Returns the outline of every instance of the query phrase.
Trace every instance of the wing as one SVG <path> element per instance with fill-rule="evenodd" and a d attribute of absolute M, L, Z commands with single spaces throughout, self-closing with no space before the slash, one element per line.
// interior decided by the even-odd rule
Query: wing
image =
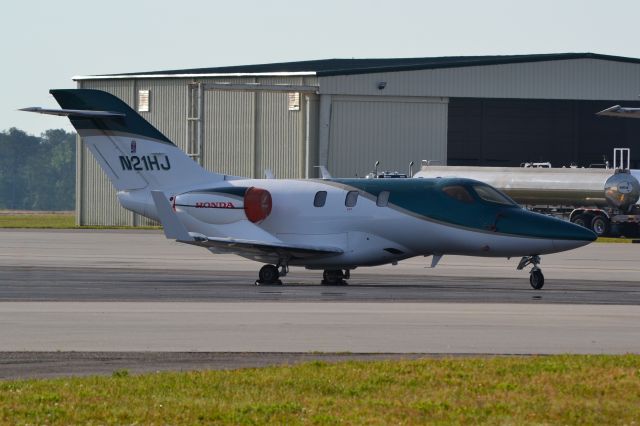
<path fill-rule="evenodd" d="M 302 244 L 294 244 L 274 239 L 267 241 L 263 241 L 226 237 L 210 237 L 195 233 L 188 232 L 184 225 L 173 211 L 163 191 L 151 191 L 153 200 L 166 237 L 181 242 L 220 251 L 251 257 L 269 257 L 295 259 L 330 256 L 343 253 L 343 250 L 337 247 Z"/>
<path fill-rule="evenodd" d="M 620 105 L 616 105 L 599 112 L 595 115 L 618 117 L 640 118 L 640 108 L 624 107 L 618 106 Z"/>
<path fill-rule="evenodd" d="M 343 253 L 342 249 L 335 247 L 295 244 L 274 241 L 264 242 L 252 240 L 229 238 L 198 236 L 194 236 L 194 240 L 187 243 L 226 252 L 247 256 L 271 256 L 281 258 L 298 259 L 330 256 Z"/>

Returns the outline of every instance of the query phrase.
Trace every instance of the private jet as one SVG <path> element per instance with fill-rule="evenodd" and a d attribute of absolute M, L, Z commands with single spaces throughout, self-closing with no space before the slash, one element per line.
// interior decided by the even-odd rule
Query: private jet
<path fill-rule="evenodd" d="M 233 253 L 265 264 L 259 271 L 256 285 L 279 284 L 291 266 L 323 271 L 322 285 L 344 285 L 355 268 L 395 263 L 416 256 L 431 257 L 431 267 L 435 267 L 444 255 L 520 258 L 518 269 L 531 265 L 530 282 L 532 288 L 541 289 L 545 282 L 540 266 L 540 255 L 570 250 L 588 244 L 596 239 L 596 235 L 587 229 L 564 221 L 525 210 L 495 188 L 475 180 L 456 178 L 345 179 L 328 177 L 317 179 L 256 179 L 226 175 L 205 170 L 119 98 L 103 91 L 84 89 L 50 90 L 62 109 L 23 108 L 31 112 L 67 116 L 117 191 L 117 198 L 124 208 L 160 222 L 168 239 L 205 248 L 213 253 Z"/>

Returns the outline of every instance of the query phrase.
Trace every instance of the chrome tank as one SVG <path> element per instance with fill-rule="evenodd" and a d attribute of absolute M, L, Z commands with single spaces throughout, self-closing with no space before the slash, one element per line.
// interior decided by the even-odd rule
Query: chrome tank
<path fill-rule="evenodd" d="M 627 210 L 628 207 L 636 203 L 640 198 L 640 184 L 636 178 L 629 173 L 620 172 L 612 176 L 606 181 L 604 190 L 606 198 L 610 205 L 622 210 Z"/>
<path fill-rule="evenodd" d="M 579 207 L 608 207 L 610 202 L 605 192 L 607 182 L 615 177 L 613 169 L 558 168 L 485 167 L 457 166 L 427 166 L 422 167 L 420 171 L 413 176 L 417 178 L 454 177 L 461 177 L 474 179 L 487 183 L 503 191 L 520 204 L 529 205 L 563 205 Z M 637 193 L 632 191 L 621 200 L 617 201 L 614 207 L 627 206 L 638 201 L 636 196 L 635 201 L 631 202 Z M 620 173 L 626 177 L 632 188 L 640 187 L 637 178 L 628 173 Z M 619 188 L 613 180 L 611 187 L 610 196 L 613 201 L 619 194 Z"/>

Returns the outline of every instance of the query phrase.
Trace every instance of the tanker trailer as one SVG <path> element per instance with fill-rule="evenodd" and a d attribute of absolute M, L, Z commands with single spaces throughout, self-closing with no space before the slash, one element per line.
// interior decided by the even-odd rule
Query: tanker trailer
<path fill-rule="evenodd" d="M 500 189 L 520 204 L 542 213 L 556 215 L 560 212 L 567 212 L 570 221 L 593 230 L 599 236 L 622 234 L 628 236 L 637 234 L 640 227 L 640 206 L 637 202 L 640 198 L 640 171 L 587 168 L 499 167 L 433 166 L 424 161 L 420 170 L 413 178 L 456 177 L 470 178 L 481 181 Z"/>

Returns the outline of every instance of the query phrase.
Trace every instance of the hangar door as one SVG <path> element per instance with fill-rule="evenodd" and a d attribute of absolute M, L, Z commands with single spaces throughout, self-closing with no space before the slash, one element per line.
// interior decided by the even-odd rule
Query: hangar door
<path fill-rule="evenodd" d="M 613 147 L 631 147 L 632 167 L 640 167 L 640 120 L 597 116 L 595 113 L 613 105 L 640 106 L 639 102 L 616 101 L 543 100 L 537 99 L 493 99 L 451 98 L 449 105 L 448 146 L 448 165 L 517 166 L 524 162 L 551 162 L 554 167 L 568 166 L 573 163 L 586 167 L 590 165 L 603 164 L 606 159 L 612 162 Z"/>
<path fill-rule="evenodd" d="M 448 107 L 446 98 L 333 97 L 331 107 L 330 135 L 328 155 L 328 168 L 334 177 L 362 177 L 373 170 L 375 161 L 380 161 L 379 170 L 389 170 L 407 173 L 410 161 L 415 161 L 414 172 L 419 169 L 421 160 L 426 159 L 445 161 L 447 154 L 447 121 Z"/>

